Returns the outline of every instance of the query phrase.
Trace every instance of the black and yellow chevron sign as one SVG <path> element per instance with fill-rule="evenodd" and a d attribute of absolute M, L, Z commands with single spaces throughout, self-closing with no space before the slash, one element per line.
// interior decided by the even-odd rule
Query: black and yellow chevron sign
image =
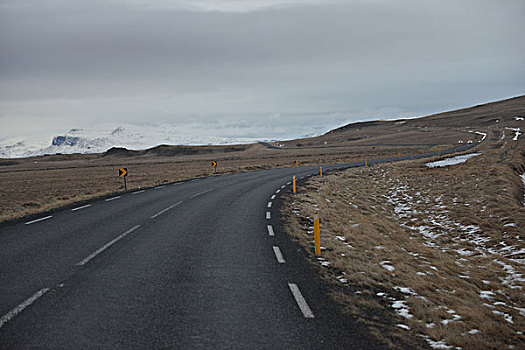
<path fill-rule="evenodd" d="M 119 168 L 119 177 L 126 177 L 127 175 L 127 168 Z"/>
<path fill-rule="evenodd" d="M 211 166 L 215 168 L 216 166 L 217 168 L 217 162 L 215 161 L 211 161 Z"/>

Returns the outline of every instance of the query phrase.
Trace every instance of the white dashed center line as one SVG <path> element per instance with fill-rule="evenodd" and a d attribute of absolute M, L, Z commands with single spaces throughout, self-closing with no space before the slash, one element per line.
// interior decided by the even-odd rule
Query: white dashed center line
<path fill-rule="evenodd" d="M 158 216 L 171 209 L 176 206 L 180 205 L 183 202 L 181 201 L 180 201 L 176 203 L 167 208 L 166 208 L 163 210 L 157 213 L 150 217 L 152 219 L 153 219 Z"/>
<path fill-rule="evenodd" d="M 274 233 L 272 225 L 267 225 L 268 232 L 269 236 L 274 236 Z"/>
<path fill-rule="evenodd" d="M 106 199 L 104 200 L 107 202 L 115 200 L 121 198 L 121 196 L 118 196 L 114 197 Z"/>
<path fill-rule="evenodd" d="M 291 183 L 292 182 L 287 182 L 287 185 L 290 185 Z"/>
<path fill-rule="evenodd" d="M 305 318 L 314 318 L 314 315 L 312 311 L 308 305 L 306 301 L 302 295 L 297 285 L 292 283 L 288 283 L 289 287 L 299 307 Z"/>
<path fill-rule="evenodd" d="M 271 208 L 272 204 L 272 202 L 268 202 L 268 203 L 267 207 L 270 208 Z"/>
<path fill-rule="evenodd" d="M 285 261 L 283 257 L 279 247 L 275 246 L 271 247 L 273 248 L 276 258 L 279 263 L 285 263 Z"/>
<path fill-rule="evenodd" d="M 17 306 L 6 314 L 0 318 L 0 328 L 3 326 L 14 317 L 21 312 L 26 308 L 32 304 L 38 299 L 44 295 L 45 293 L 49 291 L 49 289 L 47 288 L 43 288 L 27 299 L 24 302 Z"/>
<path fill-rule="evenodd" d="M 176 183 L 171 184 L 174 186 L 182 184 L 184 182 L 178 182 Z"/>
<path fill-rule="evenodd" d="M 275 199 L 276 195 L 272 195 L 271 198 L 272 200 Z"/>
<path fill-rule="evenodd" d="M 145 192 L 145 190 L 139 190 L 141 191 L 132 192 L 132 195 L 139 194 Z"/>
<path fill-rule="evenodd" d="M 75 265 L 80 265 L 80 266 L 84 265 L 98 255 L 108 248 L 127 235 L 140 227 L 140 225 L 137 225 L 120 235 L 115 238 L 94 252 L 84 259 Z"/>
<path fill-rule="evenodd" d="M 271 217 L 271 216 L 270 212 L 266 212 L 266 219 L 270 219 Z"/>
<path fill-rule="evenodd" d="M 189 198 L 194 198 L 201 195 L 209 192 L 213 190 L 214 189 L 210 189 L 193 195 Z"/>
<path fill-rule="evenodd" d="M 285 185 L 282 185 L 281 188 L 285 188 Z"/>
<path fill-rule="evenodd" d="M 31 224 L 45 220 L 52 218 L 52 216 L 48 216 L 41 218 L 30 221 L 25 223 L 25 225 L 27 225 Z"/>
<path fill-rule="evenodd" d="M 280 189 L 278 189 L 278 191 L 277 189 L 275 193 L 279 193 L 280 191 Z"/>
<path fill-rule="evenodd" d="M 72 209 L 71 210 L 71 211 L 75 211 L 83 209 L 90 207 L 92 206 L 89 204 L 87 205 L 86 205 Z"/>

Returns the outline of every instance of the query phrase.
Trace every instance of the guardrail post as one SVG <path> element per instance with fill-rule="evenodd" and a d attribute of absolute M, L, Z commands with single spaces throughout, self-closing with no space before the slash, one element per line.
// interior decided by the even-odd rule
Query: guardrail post
<path fill-rule="evenodd" d="M 317 214 L 314 219 L 314 233 L 315 251 L 315 255 L 320 255 L 321 253 L 320 234 L 320 220 Z"/>
<path fill-rule="evenodd" d="M 296 178 L 297 177 L 293 176 L 293 192 L 295 195 L 296 191 Z"/>

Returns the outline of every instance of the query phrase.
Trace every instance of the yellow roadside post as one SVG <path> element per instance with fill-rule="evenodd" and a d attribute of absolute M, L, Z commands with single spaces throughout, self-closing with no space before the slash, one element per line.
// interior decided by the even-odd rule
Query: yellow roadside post
<path fill-rule="evenodd" d="M 364 163 L 365 163 L 364 166 L 367 167 L 367 161 L 365 158 Z"/>
<path fill-rule="evenodd" d="M 296 178 L 297 177 L 293 176 L 293 192 L 295 195 L 296 191 Z"/>
<path fill-rule="evenodd" d="M 363 159 L 363 156 L 361 156 L 360 160 L 362 163 Z"/>
<path fill-rule="evenodd" d="M 296 159 L 296 163 L 295 161 L 296 165 L 297 168 L 299 165 L 299 163 Z"/>
<path fill-rule="evenodd" d="M 411 153 L 411 158 L 409 159 L 413 160 L 413 155 Z"/>
<path fill-rule="evenodd" d="M 320 168 L 320 175 L 321 179 L 323 175 L 323 170 L 321 166 Z"/>
<path fill-rule="evenodd" d="M 315 251 L 315 255 L 319 255 L 321 254 L 320 235 L 320 220 L 317 214 L 314 219 L 314 231 Z"/>

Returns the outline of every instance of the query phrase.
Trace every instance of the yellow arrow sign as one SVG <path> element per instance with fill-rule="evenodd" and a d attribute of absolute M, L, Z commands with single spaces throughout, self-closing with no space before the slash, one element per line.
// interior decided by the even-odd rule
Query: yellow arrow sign
<path fill-rule="evenodd" d="M 211 165 L 212 167 L 216 167 L 217 166 L 217 162 L 213 161 L 211 161 Z"/>
<path fill-rule="evenodd" d="M 127 168 L 119 168 L 119 177 L 123 177 L 127 176 Z"/>

